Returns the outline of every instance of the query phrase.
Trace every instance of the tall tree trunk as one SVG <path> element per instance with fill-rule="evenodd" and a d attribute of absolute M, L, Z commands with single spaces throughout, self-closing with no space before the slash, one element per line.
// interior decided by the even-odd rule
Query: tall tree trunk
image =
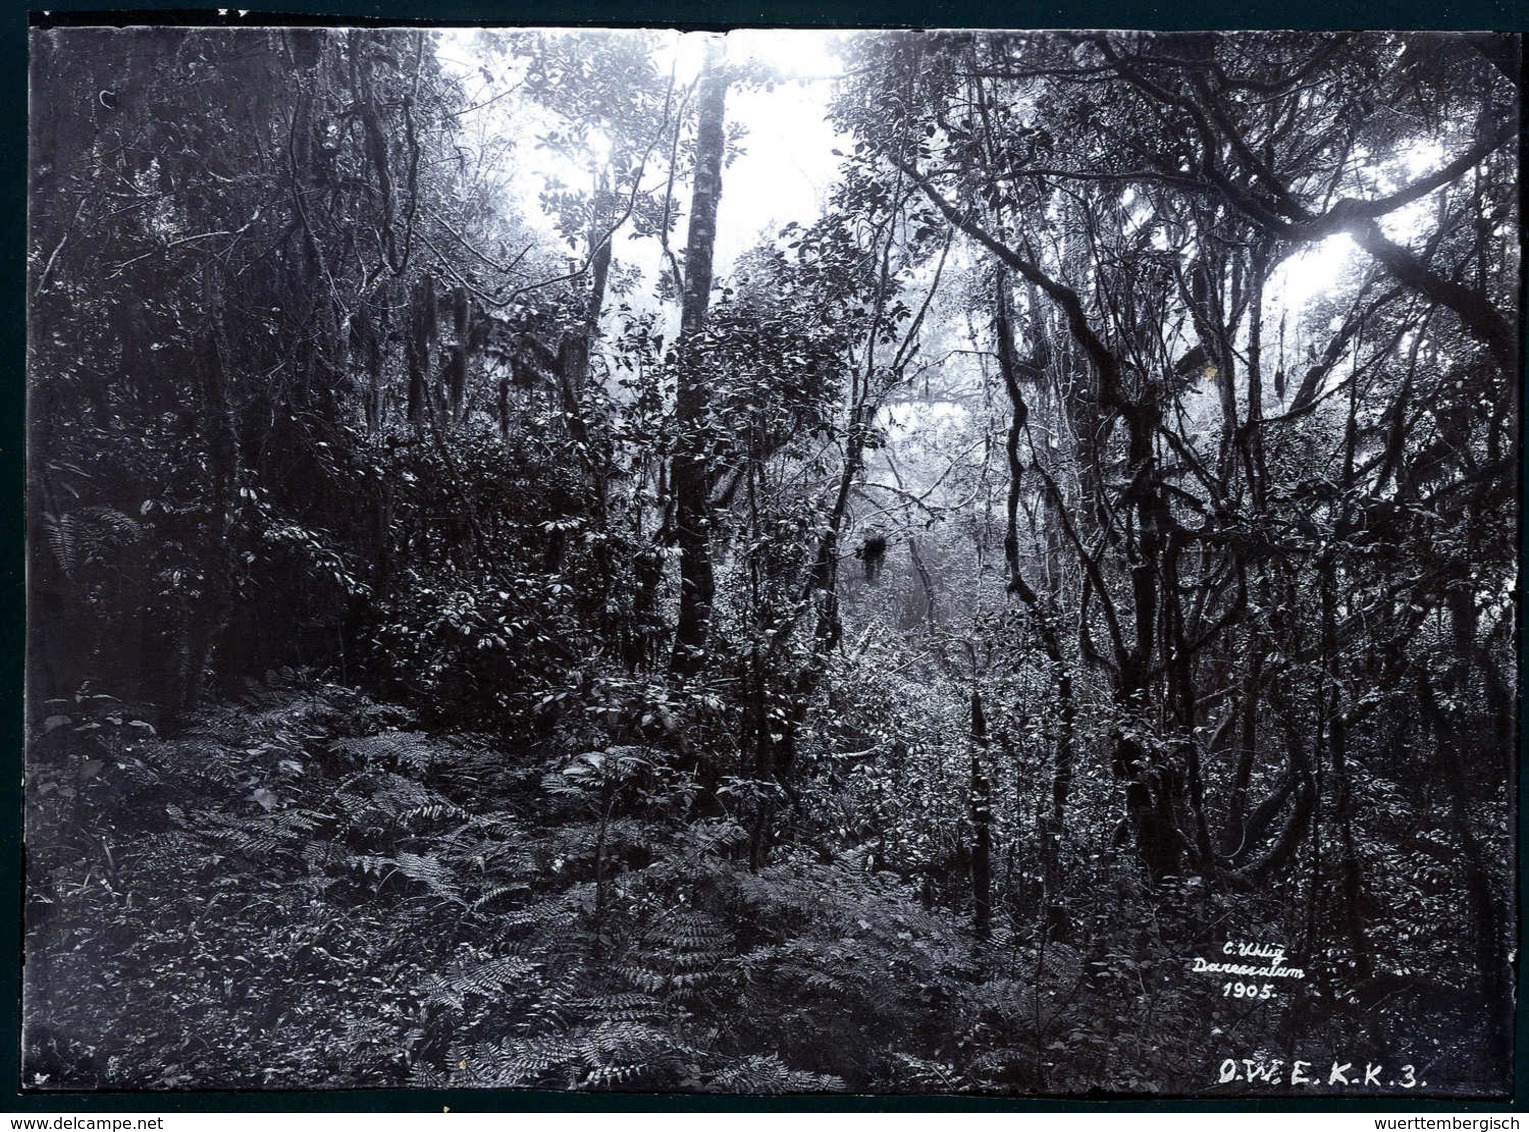
<path fill-rule="evenodd" d="M 426 272 L 417 281 L 410 303 L 410 321 L 406 333 L 406 365 L 408 376 L 407 409 L 409 421 L 418 434 L 422 434 L 431 411 L 428 401 L 428 377 L 432 367 L 433 349 L 436 338 L 436 301 L 433 278 Z"/>
<path fill-rule="evenodd" d="M 1116 695 L 1118 706 L 1128 714 L 1144 712 L 1151 702 L 1152 664 L 1160 629 L 1160 588 L 1168 539 L 1174 525 L 1160 482 L 1160 471 L 1152 445 L 1158 410 L 1150 402 L 1140 401 L 1126 406 L 1122 414 L 1128 427 L 1131 479 L 1125 500 L 1137 516 L 1137 536 L 1131 576 L 1135 627 L 1134 644 L 1123 647 L 1119 656 Z M 1175 816 L 1175 802 L 1181 786 L 1181 769 L 1174 760 L 1122 733 L 1117 736 L 1115 772 L 1124 782 L 1127 817 L 1141 858 L 1154 883 L 1179 873 L 1181 864 L 1181 836 Z"/>
<path fill-rule="evenodd" d="M 1177 532 L 1171 532 L 1167 538 L 1162 560 L 1162 616 L 1169 716 L 1174 732 L 1171 738 L 1172 747 L 1178 754 L 1169 773 L 1176 775 L 1181 768 L 1186 782 L 1194 853 L 1198 866 L 1214 873 L 1215 863 L 1205 812 L 1204 789 L 1196 727 L 1198 705 L 1192 644 L 1187 634 L 1180 596 L 1181 590 L 1179 569 L 1182 541 Z"/>
<path fill-rule="evenodd" d="M 1262 511 L 1265 503 L 1265 483 L 1267 474 L 1262 437 L 1263 420 L 1262 415 L 1263 382 L 1262 375 L 1262 314 L 1265 279 L 1268 272 L 1269 246 L 1260 240 L 1254 245 L 1249 273 L 1250 294 L 1248 304 L 1249 323 L 1246 366 L 1248 384 L 1246 421 L 1240 433 L 1245 462 L 1245 471 L 1255 511 Z"/>
<path fill-rule="evenodd" d="M 717 209 L 720 197 L 727 79 L 722 69 L 723 41 L 715 36 L 707 44 L 699 86 L 695 176 L 691 204 L 678 357 L 676 416 L 680 435 L 674 460 L 672 482 L 676 500 L 676 533 L 680 556 L 680 604 L 670 670 L 679 677 L 691 677 L 702 667 L 714 589 L 709 540 L 709 446 L 705 434 L 708 395 L 698 339 L 704 328 L 712 281 Z"/>
<path fill-rule="evenodd" d="M 603 528 L 606 518 L 610 464 L 608 452 L 598 450 L 591 433 L 590 420 L 586 415 L 584 398 L 590 382 L 590 364 L 604 306 L 612 260 L 613 233 L 609 229 L 610 194 L 606 187 L 607 176 L 603 172 L 596 186 L 596 215 L 590 226 L 588 238 L 590 248 L 589 281 L 581 324 L 560 342 L 558 358 L 559 393 L 570 438 L 576 443 L 584 461 L 594 493 L 594 521 Z M 607 584 L 614 583 L 607 570 Z"/>

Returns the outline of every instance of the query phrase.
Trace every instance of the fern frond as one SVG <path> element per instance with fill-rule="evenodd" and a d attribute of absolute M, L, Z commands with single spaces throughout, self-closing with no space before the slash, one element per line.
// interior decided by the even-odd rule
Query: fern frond
<path fill-rule="evenodd" d="M 406 1081 L 408 1088 L 421 1088 L 438 1089 L 447 1087 L 450 1082 L 449 1076 L 432 1066 L 421 1062 L 417 1062 L 410 1067 Z"/>
<path fill-rule="evenodd" d="M 704 913 L 678 910 L 668 912 L 648 931 L 647 942 L 678 949 L 715 953 L 721 951 L 731 940 L 731 932 L 715 917 Z"/>
<path fill-rule="evenodd" d="M 522 895 L 530 891 L 530 886 L 522 881 L 504 883 L 497 883 L 489 886 L 467 906 L 476 913 L 495 900 L 505 896 L 514 895 Z"/>
<path fill-rule="evenodd" d="M 1069 987 L 1077 983 L 1082 974 L 1084 966 L 1084 956 L 1078 949 L 1063 943 L 1052 941 L 1046 947 L 1042 957 L 1042 965 L 1048 975 L 1062 985 Z"/>
<path fill-rule="evenodd" d="M 45 513 L 42 519 L 44 536 L 64 575 L 72 578 L 77 571 L 89 562 L 102 558 L 109 550 L 133 542 L 141 535 L 142 525 L 135 519 L 107 505 L 90 505 L 62 513 Z"/>
<path fill-rule="evenodd" d="M 709 1083 L 709 1089 L 721 1092 L 751 1094 L 769 1094 L 841 1092 L 845 1089 L 844 1081 L 836 1076 L 792 1069 L 774 1055 L 751 1055 L 732 1063 L 716 1074 Z"/>
<path fill-rule="evenodd" d="M 449 869 L 434 852 L 422 855 L 401 850 L 396 857 L 398 871 L 411 879 L 425 884 L 434 894 L 457 903 L 464 903 L 459 890 L 454 882 Z"/>
<path fill-rule="evenodd" d="M 301 808 L 290 808 L 247 816 L 232 816 L 216 813 L 203 814 L 202 822 L 214 828 L 208 831 L 211 837 L 227 850 L 251 856 L 261 856 L 280 849 L 301 852 L 310 839 L 310 835 L 324 822 L 330 819 L 328 815 Z"/>
<path fill-rule="evenodd" d="M 80 560 L 78 522 L 73 513 L 55 514 L 50 512 L 43 515 L 44 536 L 64 576 L 72 579 Z"/>
<path fill-rule="evenodd" d="M 466 812 L 435 791 L 413 780 L 389 771 L 362 771 L 345 781 L 336 792 L 335 801 L 351 825 L 368 832 L 418 831 L 421 827 L 443 820 L 459 820 L 467 817 Z"/>
<path fill-rule="evenodd" d="M 566 1074 L 556 1074 L 555 1070 L 564 1069 L 577 1061 L 577 1046 L 564 1037 L 553 1032 L 526 1039 L 511 1039 L 499 1044 L 475 1046 L 453 1062 L 452 1085 L 471 1087 L 502 1087 L 566 1083 Z"/>
<path fill-rule="evenodd" d="M 901 1051 L 894 1051 L 891 1055 L 891 1061 L 894 1068 L 890 1083 L 892 1089 L 901 1092 L 936 1093 L 962 1092 L 970 1088 L 971 1084 L 964 1074 L 947 1062 L 918 1057 Z"/>
<path fill-rule="evenodd" d="M 422 731 L 383 731 L 376 734 L 335 740 L 331 746 L 336 752 L 363 766 L 380 766 L 405 770 L 417 776 L 428 772 L 441 755 L 441 743 Z"/>
<path fill-rule="evenodd" d="M 373 855 L 354 855 L 345 861 L 346 866 L 365 875 L 375 877 L 381 882 L 396 874 L 423 884 L 434 895 L 454 903 L 466 904 L 448 866 L 434 853 L 422 855 L 400 850 L 395 856 Z"/>
<path fill-rule="evenodd" d="M 430 973 L 417 992 L 423 1005 L 449 1005 L 460 1009 L 468 997 L 502 998 L 507 987 L 524 983 L 536 974 L 539 965 L 519 956 L 509 955 L 484 959 L 476 956 L 469 948 L 465 955 L 461 955 L 447 974 Z"/>
<path fill-rule="evenodd" d="M 671 1018 L 673 1011 L 659 999 L 651 995 L 638 993 L 618 993 L 573 1000 L 568 1003 L 569 1007 L 591 1016 L 598 1016 L 612 1021 L 653 1022 Z"/>

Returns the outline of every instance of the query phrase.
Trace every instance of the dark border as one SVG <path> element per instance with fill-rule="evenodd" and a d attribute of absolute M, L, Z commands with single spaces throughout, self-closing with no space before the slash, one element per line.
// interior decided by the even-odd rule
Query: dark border
<path fill-rule="evenodd" d="M 27 28 L 159 24 L 220 27 L 291 25 L 408 26 L 472 25 L 664 27 L 698 30 L 745 28 L 1105 27 L 1162 30 L 1371 28 L 1514 31 L 1529 34 L 1529 8 L 1519 0 L 1290 0 L 1277 4 L 1238 0 L 1072 0 L 1043 4 L 993 0 L 873 0 L 833 6 L 825 0 L 648 0 L 635 6 L 628 0 L 436 0 L 426 13 L 396 0 L 286 0 L 272 9 L 222 10 L 171 0 L 155 10 L 76 2 L 49 8 L 11 7 L 0 26 L 0 137 L 11 138 L 10 175 L 0 179 L 0 238 L 14 267 L 0 279 L 0 355 L 12 377 L 0 387 L 0 477 L 14 486 L 0 507 L 0 684 L 0 772 L 20 783 L 24 737 L 24 480 Z M 26 1093 L 20 1092 L 20 981 L 22 878 L 21 794 L 18 789 L 12 806 L 0 809 L 0 903 L 10 894 L 16 927 L 0 934 L 0 973 L 16 991 L 0 1001 L 0 1106 L 17 1113 L 374 1112 L 793 1112 L 1319 1112 L 1430 1114 L 1529 1112 L 1529 1011 L 1516 1013 L 1514 1097 L 1502 1101 L 1372 1098 L 1077 1099 L 878 1095 L 779 1097 L 648 1094 L 592 1094 L 521 1090 L 373 1090 Z M 1524 766 L 1524 673 L 1529 658 L 1522 617 L 1529 532 L 1521 510 L 1529 468 L 1521 435 L 1519 497 L 1519 767 Z M 1518 842 L 1519 955 L 1529 941 L 1524 915 L 1529 853 L 1521 835 Z M 1529 213 L 1520 141 L 1521 319 L 1524 313 L 1524 220 Z M 1529 800 L 1529 776 L 1517 775 L 1519 833 Z M 1527 982 L 1520 962 L 1517 987 L 1522 1002 Z M 1520 369 L 1521 407 L 1529 387 Z"/>
<path fill-rule="evenodd" d="M 1007 3 L 1002 0 L 862 0 L 848 5 L 816 0 L 651 0 L 635 4 L 609 0 L 557 0 L 539 5 L 532 0 L 435 0 L 426 12 L 398 0 L 333 0 L 323 4 L 289 0 L 239 16 L 235 8 L 220 10 L 192 0 L 169 0 L 162 7 L 137 9 L 98 2 L 68 3 L 52 9 L 34 0 L 29 9 L 32 23 L 44 26 L 121 26 L 150 23 L 214 26 L 318 25 L 340 23 L 356 26 L 444 25 L 657 26 L 702 30 L 754 27 L 849 28 L 1023 27 L 1028 28 L 1137 28 L 1158 30 L 1255 29 L 1352 29 L 1356 28 L 1513 31 L 1529 29 L 1529 13 L 1515 0 L 1346 0 L 1340 5 L 1311 0 L 1274 4 L 1245 0 L 1173 0 L 1058 0 L 1052 3 Z"/>

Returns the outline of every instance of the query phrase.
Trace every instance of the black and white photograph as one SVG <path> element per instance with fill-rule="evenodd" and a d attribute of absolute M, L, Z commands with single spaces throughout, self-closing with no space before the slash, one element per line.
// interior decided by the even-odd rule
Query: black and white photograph
<path fill-rule="evenodd" d="M 34 1093 L 441 1089 L 1036 1098 L 1505 1098 L 1511 1093 L 1516 986 L 1521 333 L 1520 36 L 1497 32 L 837 30 L 237 24 L 237 20 L 107 26 L 36 18 L 29 39 L 26 313 L 26 659 L 21 1089 Z"/>

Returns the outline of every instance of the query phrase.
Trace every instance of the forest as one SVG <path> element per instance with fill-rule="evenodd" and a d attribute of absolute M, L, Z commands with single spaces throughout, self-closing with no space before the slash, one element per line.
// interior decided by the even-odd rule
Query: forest
<path fill-rule="evenodd" d="M 1520 270 L 1518 36 L 1420 33 L 865 32 L 54 26 L 31 31 L 26 499 L 28 599 L 22 1087 L 31 1090 L 428 1088 L 1047 1096 L 1503 1096 L 1510 1086 L 1515 959 Z"/>

